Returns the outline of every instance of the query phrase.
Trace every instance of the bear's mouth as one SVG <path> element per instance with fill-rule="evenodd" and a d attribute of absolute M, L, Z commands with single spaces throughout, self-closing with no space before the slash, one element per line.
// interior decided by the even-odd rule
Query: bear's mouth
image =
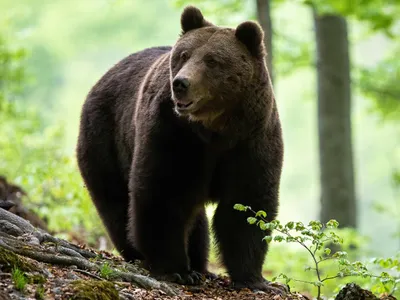
<path fill-rule="evenodd" d="M 190 112 L 194 106 L 194 102 L 193 101 L 187 102 L 175 101 L 175 108 L 177 112 L 181 114 L 185 114 Z"/>

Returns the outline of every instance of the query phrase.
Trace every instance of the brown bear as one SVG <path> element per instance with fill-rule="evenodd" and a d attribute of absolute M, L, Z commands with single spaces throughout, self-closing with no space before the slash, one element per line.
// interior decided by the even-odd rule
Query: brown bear
<path fill-rule="evenodd" d="M 270 290 L 271 286 L 261 273 L 268 246 L 262 240 L 265 233 L 246 222 L 246 214 L 233 209 L 234 204 L 241 203 L 267 212 L 269 221 L 276 217 L 283 155 L 281 126 L 270 78 L 266 67 L 262 28 L 255 22 L 249 21 L 242 23 L 234 29 L 216 26 L 205 20 L 199 9 L 191 6 L 185 8 L 181 16 L 181 34 L 174 47 L 154 47 L 130 55 L 111 68 L 91 90 L 83 106 L 77 150 L 79 167 L 86 186 L 116 248 L 127 261 L 142 259 L 154 277 L 184 284 L 198 284 L 206 271 L 209 247 L 208 224 L 204 206 L 210 201 L 219 203 L 212 223 L 222 259 L 236 288 Z"/>

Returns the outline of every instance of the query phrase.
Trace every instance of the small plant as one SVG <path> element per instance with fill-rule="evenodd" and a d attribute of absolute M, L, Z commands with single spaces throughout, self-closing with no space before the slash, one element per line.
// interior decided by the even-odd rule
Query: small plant
<path fill-rule="evenodd" d="M 289 222 L 286 224 L 282 224 L 277 220 L 268 222 L 266 218 L 267 216 L 266 212 L 261 210 L 256 212 L 251 207 L 240 204 L 235 204 L 234 209 L 240 211 L 248 211 L 255 215 L 246 219 L 249 224 L 258 226 L 261 230 L 270 232 L 262 239 L 268 243 L 273 241 L 278 242 L 296 243 L 300 245 L 310 254 L 313 264 L 305 269 L 307 271 L 315 271 L 315 281 L 308 281 L 292 278 L 282 273 L 271 280 L 284 279 L 287 285 L 291 281 L 296 281 L 313 285 L 317 287 L 317 299 L 321 299 L 321 289 L 326 281 L 344 277 L 355 276 L 366 278 L 373 278 L 379 280 L 381 284 L 387 288 L 388 284 L 392 284 L 392 289 L 396 287 L 398 280 L 384 271 L 379 275 L 370 274 L 365 264 L 359 261 L 350 262 L 345 251 L 338 251 L 334 254 L 328 246 L 343 244 L 343 239 L 333 231 L 338 228 L 339 224 L 336 220 L 331 220 L 325 224 L 318 221 L 310 221 L 308 225 L 305 225 L 301 222 Z M 323 275 L 321 271 L 321 265 L 328 261 L 334 261 L 337 265 L 337 271 L 331 274 Z M 273 231 L 279 232 L 279 235 L 272 236 Z"/>
<path fill-rule="evenodd" d="M 20 291 L 24 291 L 27 283 L 28 281 L 24 273 L 24 272 L 17 268 L 13 268 L 12 271 L 12 279 L 14 283 L 16 289 Z"/>
<path fill-rule="evenodd" d="M 108 279 L 112 279 L 114 277 L 115 273 L 114 269 L 107 263 L 102 264 L 102 265 L 100 269 L 100 277 L 101 277 L 108 280 Z"/>
<path fill-rule="evenodd" d="M 383 272 L 382 272 L 380 277 L 373 278 L 375 284 L 371 288 L 372 292 L 379 294 L 393 295 L 398 291 L 400 283 L 400 251 L 395 257 L 387 258 L 376 258 L 372 259 L 372 263 L 380 269 L 388 270 Z"/>
<path fill-rule="evenodd" d="M 39 300 L 43 300 L 44 298 L 45 293 L 45 289 L 43 285 L 39 285 L 36 290 L 35 293 L 35 299 Z"/>

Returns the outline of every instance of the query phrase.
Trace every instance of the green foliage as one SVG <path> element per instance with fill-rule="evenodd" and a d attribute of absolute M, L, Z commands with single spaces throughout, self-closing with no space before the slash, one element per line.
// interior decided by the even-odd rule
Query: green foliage
<path fill-rule="evenodd" d="M 400 171 L 397 171 L 393 173 L 392 179 L 393 183 L 396 187 L 400 187 Z"/>
<path fill-rule="evenodd" d="M 281 224 L 279 220 L 274 220 L 268 223 L 266 212 L 262 211 L 255 212 L 251 207 L 239 204 L 235 204 L 234 209 L 241 211 L 249 211 L 253 213 L 255 217 L 246 217 L 249 224 L 258 226 L 262 231 L 268 231 L 267 235 L 262 239 L 268 243 L 277 242 L 295 243 L 302 246 L 311 257 L 311 266 L 305 267 L 305 271 L 313 271 L 314 275 L 314 280 L 306 280 L 295 278 L 284 273 L 280 273 L 279 275 L 272 278 L 272 280 L 283 279 L 286 284 L 294 281 L 312 285 L 317 287 L 317 299 L 321 299 L 321 288 L 324 287 L 326 282 L 345 277 L 354 277 L 367 278 L 371 281 L 378 281 L 373 286 L 373 291 L 380 293 L 384 292 L 391 293 L 395 292 L 400 279 L 398 259 L 380 259 L 374 260 L 383 268 L 397 269 L 397 274 L 390 274 L 386 271 L 382 271 L 377 275 L 369 270 L 366 264 L 358 260 L 352 262 L 347 251 L 332 251 L 332 248 L 338 248 L 338 246 L 343 249 L 344 240 L 338 233 L 339 223 L 335 220 L 331 220 L 324 224 L 318 221 L 310 221 L 307 226 L 301 222 L 289 222 L 285 224 Z M 329 268 L 329 272 L 323 271 L 323 265 L 328 262 L 336 268 Z M 273 231 L 277 232 L 277 235 L 272 236 Z"/>
<path fill-rule="evenodd" d="M 372 110 L 379 113 L 383 119 L 387 120 L 396 121 L 400 121 L 400 87 L 399 83 L 400 73 L 400 63 L 399 59 L 400 53 L 400 48 L 399 48 L 389 54 L 392 54 L 374 67 L 360 69 L 359 78 L 359 85 L 362 92 L 370 98 L 373 102 Z"/>
<path fill-rule="evenodd" d="M 0 122 L 1 131 L 0 136 L 0 146 L 2 150 L 2 158 L 0 162 L 0 174 L 6 175 L 9 179 L 20 185 L 29 192 L 30 202 L 25 203 L 28 207 L 35 210 L 49 221 L 49 227 L 55 231 L 76 229 L 82 227 L 88 230 L 101 228 L 97 217 L 83 184 L 74 158 L 66 155 L 63 151 L 62 146 L 63 132 L 61 126 L 44 126 L 39 115 L 33 111 L 23 108 L 21 103 L 10 103 L 8 112 L 3 112 Z"/>
<path fill-rule="evenodd" d="M 376 258 L 372 259 L 372 263 L 380 268 L 386 270 L 381 272 L 381 276 L 373 278 L 374 282 L 371 288 L 372 292 L 379 294 L 388 294 L 392 295 L 399 290 L 400 280 L 400 253 L 398 253 L 397 256 L 389 258 Z"/>
<path fill-rule="evenodd" d="M 293 37 L 284 33 L 284 31 L 280 29 L 274 29 L 274 33 L 276 37 L 274 40 L 274 49 L 279 49 L 274 56 L 274 61 L 275 65 L 279 66 L 278 72 L 280 76 L 288 76 L 293 74 L 294 70 L 312 66 L 313 64 L 313 46 L 312 40 L 308 40 L 308 38 L 301 39 L 297 37 Z"/>
<path fill-rule="evenodd" d="M 302 0 L 303 3 L 314 7 L 319 14 L 340 14 L 344 16 L 355 18 L 368 24 L 373 31 L 381 31 L 385 33 L 389 36 L 393 37 L 393 28 L 396 20 L 400 12 L 400 6 L 398 0 L 391 0 L 387 1 L 383 0 L 357 0 L 351 1 L 319 0 Z"/>
<path fill-rule="evenodd" d="M 45 289 L 43 285 L 38 285 L 35 292 L 35 299 L 39 300 L 43 300 L 45 295 Z"/>
<path fill-rule="evenodd" d="M 100 271 L 100 277 L 101 277 L 108 280 L 113 278 L 115 274 L 115 272 L 111 266 L 107 263 L 103 263 L 105 264 L 102 264 L 99 273 Z"/>
<path fill-rule="evenodd" d="M 13 268 L 12 271 L 12 279 L 16 289 L 20 291 L 24 291 L 27 283 L 28 283 L 28 280 L 24 272 L 17 268 Z"/>
<path fill-rule="evenodd" d="M 380 201 L 376 201 L 373 203 L 373 207 L 377 212 L 382 214 L 389 218 L 395 222 L 395 225 L 393 229 L 392 237 L 398 240 L 400 240 L 400 205 L 398 201 L 392 201 L 395 203 L 390 203 L 384 202 L 386 203 L 381 203 Z M 397 187 L 397 189 L 400 189 L 400 187 Z"/>
<path fill-rule="evenodd" d="M 200 8 L 205 16 L 208 16 L 205 18 L 212 18 L 221 25 L 233 25 L 237 18 L 241 15 L 246 12 L 251 15 L 251 18 L 255 19 L 255 14 L 253 9 L 252 4 L 249 0 L 225 0 L 221 1 L 205 0 L 194 0 L 190 1 L 186 0 L 170 0 L 174 6 L 180 9 L 188 5 L 194 5 Z"/>
<path fill-rule="evenodd" d="M 14 46 L 11 42 L 6 40 L 5 35 L 0 31 L 0 141 L 1 156 L 0 161 L 0 174 L 4 175 L 10 180 L 20 185 L 28 192 L 30 201 L 23 203 L 29 208 L 33 209 L 49 221 L 49 228 L 56 231 L 65 230 L 71 231 L 81 229 L 90 230 L 98 234 L 102 233 L 102 227 L 85 189 L 76 164 L 75 158 L 65 154 L 63 147 L 64 127 L 62 123 L 47 127 L 39 112 L 24 104 L 22 94 L 25 81 L 24 73 L 25 50 Z"/>
<path fill-rule="evenodd" d="M 26 51 L 22 48 L 15 46 L 10 45 L 6 37 L 8 30 L 0 28 L 0 106 L 0 113 L 3 109 L 3 104 L 5 107 L 5 98 L 12 100 L 14 95 L 21 92 L 21 84 L 25 78 L 25 74 L 23 65 L 26 55 Z"/>

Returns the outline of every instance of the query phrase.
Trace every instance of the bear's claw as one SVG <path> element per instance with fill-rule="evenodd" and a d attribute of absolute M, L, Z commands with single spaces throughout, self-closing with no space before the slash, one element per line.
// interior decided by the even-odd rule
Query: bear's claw
<path fill-rule="evenodd" d="M 253 292 L 262 291 L 269 293 L 272 293 L 284 296 L 285 295 L 290 292 L 289 291 L 289 287 L 286 285 L 275 283 L 270 282 L 264 279 L 263 281 L 255 282 L 233 282 L 233 287 L 236 289 L 240 289 L 247 288 L 253 291 Z"/>
<path fill-rule="evenodd" d="M 204 282 L 204 276 L 200 273 L 195 271 L 191 271 L 190 273 L 184 274 L 175 273 L 160 275 L 155 276 L 155 278 L 162 281 L 166 281 L 173 282 L 184 285 L 199 285 L 203 280 Z"/>

